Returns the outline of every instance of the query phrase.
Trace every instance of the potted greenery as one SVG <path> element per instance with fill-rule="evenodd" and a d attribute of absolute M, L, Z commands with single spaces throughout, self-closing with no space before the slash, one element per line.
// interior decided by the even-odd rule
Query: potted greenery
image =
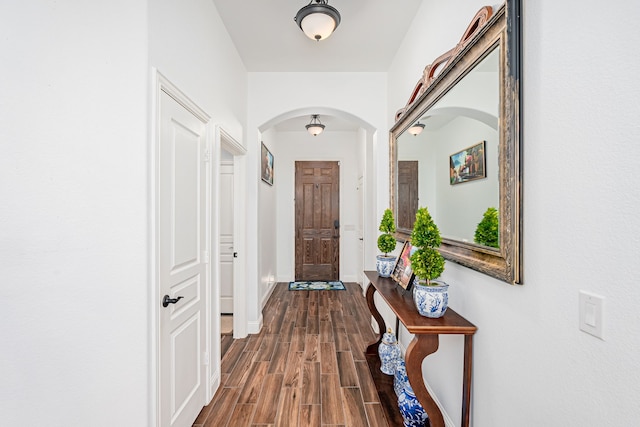
<path fill-rule="evenodd" d="M 483 218 L 477 226 L 474 236 L 474 243 L 496 248 L 499 248 L 499 221 L 497 208 L 489 207 L 483 216 Z"/>
<path fill-rule="evenodd" d="M 415 250 L 411 254 L 410 259 L 412 268 L 415 275 L 413 296 L 414 302 L 420 314 L 426 317 L 440 317 L 444 315 L 448 305 L 448 285 L 443 282 L 434 281 L 444 270 L 444 259 L 437 249 L 441 243 L 441 238 L 439 230 L 428 211 L 426 207 L 417 209 L 416 218 L 411 236 L 411 243 Z"/>
<path fill-rule="evenodd" d="M 379 276 L 384 277 L 390 277 L 394 267 L 396 259 L 396 257 L 388 254 L 395 250 L 397 242 L 393 234 L 396 230 L 392 211 L 390 209 L 386 209 L 383 214 L 379 228 L 382 233 L 377 240 L 378 249 L 384 254 L 376 256 L 376 266 Z"/>

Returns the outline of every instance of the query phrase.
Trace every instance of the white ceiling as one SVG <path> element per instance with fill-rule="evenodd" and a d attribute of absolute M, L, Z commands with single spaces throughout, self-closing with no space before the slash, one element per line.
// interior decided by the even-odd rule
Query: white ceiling
<path fill-rule="evenodd" d="M 299 9 L 309 4 L 309 0 L 213 0 L 224 24 L 248 72 L 387 72 L 392 60 L 423 0 L 329 0 L 328 4 L 337 9 L 341 15 L 341 23 L 332 35 L 327 39 L 317 42 L 306 37 L 293 19 Z M 321 122 L 326 125 L 326 131 L 356 131 L 359 125 L 346 118 L 325 114 L 320 116 Z M 274 126 L 276 131 L 305 131 L 305 125 L 311 121 L 310 114 L 284 120 Z"/>
<path fill-rule="evenodd" d="M 299 9 L 309 4 L 309 0 L 213 0 L 248 72 L 309 72 L 313 71 L 328 72 L 386 72 L 422 0 L 329 0 L 329 4 L 341 13 L 341 23 L 333 34 L 325 40 L 317 42 L 306 37 L 293 19 Z"/>

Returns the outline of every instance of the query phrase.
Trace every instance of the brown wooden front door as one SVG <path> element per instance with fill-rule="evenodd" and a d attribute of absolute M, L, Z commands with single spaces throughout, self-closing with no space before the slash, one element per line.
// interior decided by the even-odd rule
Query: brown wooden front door
<path fill-rule="evenodd" d="M 403 206 L 403 209 L 397 209 L 398 213 L 397 223 L 398 227 L 407 230 L 412 230 L 414 223 L 419 201 L 418 198 L 418 161 L 398 161 L 398 185 L 397 192 L 398 196 L 397 201 L 398 206 Z"/>
<path fill-rule="evenodd" d="M 296 161 L 295 166 L 295 280 L 339 280 L 339 163 L 335 161 Z"/>

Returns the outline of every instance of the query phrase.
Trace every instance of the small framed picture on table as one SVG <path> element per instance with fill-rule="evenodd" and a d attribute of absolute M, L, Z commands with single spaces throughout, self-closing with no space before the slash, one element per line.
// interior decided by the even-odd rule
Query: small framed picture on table
<path fill-rule="evenodd" d="M 403 246 L 401 252 L 396 261 L 391 277 L 397 282 L 399 286 L 406 290 L 410 289 L 414 278 L 414 274 L 411 265 L 410 257 L 412 249 L 411 242 L 407 240 Z"/>

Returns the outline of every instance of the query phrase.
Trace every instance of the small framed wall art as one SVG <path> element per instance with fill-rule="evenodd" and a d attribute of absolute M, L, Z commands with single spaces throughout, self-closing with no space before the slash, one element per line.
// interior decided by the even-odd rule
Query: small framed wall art
<path fill-rule="evenodd" d="M 270 185 L 273 185 L 274 161 L 274 158 L 272 153 L 267 148 L 264 143 L 261 143 L 261 180 Z"/>

